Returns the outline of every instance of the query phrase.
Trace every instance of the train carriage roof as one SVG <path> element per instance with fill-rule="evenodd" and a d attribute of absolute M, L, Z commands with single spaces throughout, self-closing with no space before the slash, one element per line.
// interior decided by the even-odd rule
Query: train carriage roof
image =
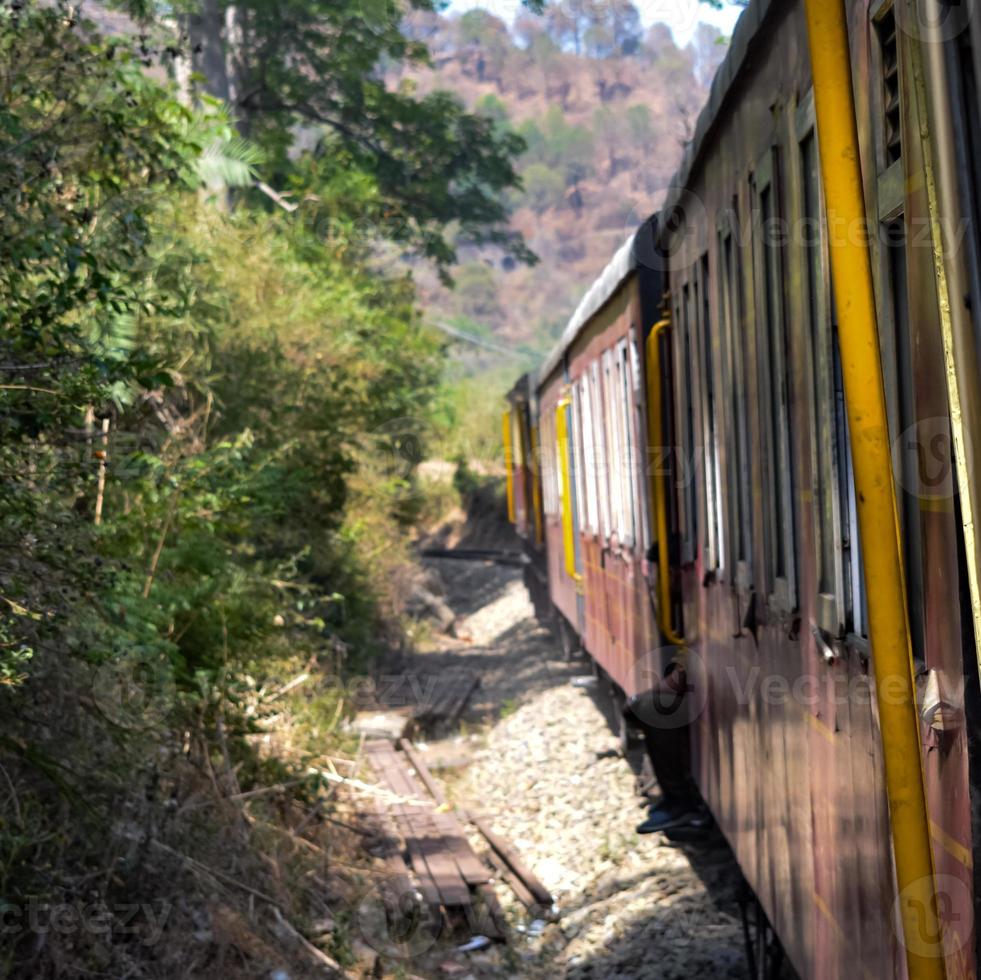
<path fill-rule="evenodd" d="M 777 5 L 774 0 L 753 0 L 739 17 L 725 58 L 716 72 L 707 101 L 700 113 L 693 138 L 686 148 L 679 168 L 671 182 L 663 210 L 669 210 L 676 204 L 688 183 L 695 165 L 700 158 L 711 131 L 722 112 L 723 107 L 741 73 L 755 41 L 771 9 Z"/>
<path fill-rule="evenodd" d="M 548 378 L 560 362 L 565 352 L 577 337 L 581 329 L 594 317 L 631 273 L 636 269 L 638 264 L 635 246 L 639 232 L 635 232 L 616 253 L 613 259 L 583 297 L 564 330 L 559 341 L 539 369 L 537 376 L 539 383 Z"/>
<path fill-rule="evenodd" d="M 694 137 L 686 147 L 680 166 L 670 184 L 661 214 L 677 206 L 723 107 L 742 70 L 754 42 L 776 0 L 754 0 L 739 17 L 725 58 L 714 77 L 709 97 L 698 118 Z M 537 388 L 552 374 L 581 331 L 612 297 L 629 276 L 644 262 L 638 259 L 638 249 L 645 246 L 642 232 L 657 221 L 657 214 L 646 221 L 621 247 L 584 296 L 564 329 L 560 339 L 537 371 L 534 382 Z"/>

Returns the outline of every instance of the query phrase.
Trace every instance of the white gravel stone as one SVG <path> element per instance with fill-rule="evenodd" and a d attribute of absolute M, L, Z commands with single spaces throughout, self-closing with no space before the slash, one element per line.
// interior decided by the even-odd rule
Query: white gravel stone
<path fill-rule="evenodd" d="M 470 957 L 474 977 L 580 978 L 642 980 L 746 976 L 735 895 L 739 879 L 732 857 L 719 839 L 676 847 L 659 835 L 639 837 L 633 829 L 645 816 L 635 792 L 635 773 L 617 751 L 618 742 L 604 714 L 601 686 L 573 687 L 570 681 L 585 672 L 582 664 L 567 665 L 558 660 L 556 640 L 536 623 L 518 571 L 498 567 L 435 561 L 443 577 L 447 601 L 458 615 L 458 632 L 468 640 L 417 654 L 415 669 L 463 664 L 481 672 L 481 699 L 498 710 L 490 716 L 465 715 L 468 737 L 452 748 L 471 754 L 466 769 L 439 771 L 454 802 L 485 815 L 496 831 L 513 845 L 555 897 L 562 915 L 535 937 L 530 918 L 504 884 L 496 886 L 513 924 L 525 930 L 515 935 L 515 952 L 504 950 L 498 959 Z M 438 756 L 441 745 L 432 741 L 428 750 Z"/>

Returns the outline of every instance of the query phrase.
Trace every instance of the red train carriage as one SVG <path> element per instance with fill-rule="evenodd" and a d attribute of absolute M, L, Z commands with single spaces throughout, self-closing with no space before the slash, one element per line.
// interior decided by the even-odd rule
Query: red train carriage
<path fill-rule="evenodd" d="M 981 419 L 977 337 L 971 311 L 981 309 L 977 214 L 981 167 L 978 107 L 981 12 L 976 3 L 946 4 L 924 0 L 755 2 L 744 13 L 661 217 L 644 224 L 591 288 L 522 402 L 541 434 L 541 515 L 550 602 L 625 696 L 643 692 L 678 646 L 687 658 L 694 715 L 691 736 L 696 781 L 792 962 L 805 978 L 975 976 L 974 857 L 971 805 L 980 754 L 968 752 L 977 718 L 978 553 L 972 424 Z M 880 391 L 888 454 L 875 441 L 869 411 Z M 870 345 L 860 343 L 862 289 L 868 291 Z M 884 667 L 902 645 L 906 680 Z M 902 571 L 882 563 L 899 538 Z M 906 604 L 888 614 L 891 585 Z M 850 192 L 862 220 L 846 222 Z M 871 513 L 874 494 L 897 503 Z M 882 680 L 900 680 L 892 701 Z M 911 881 L 919 859 L 929 874 Z"/>

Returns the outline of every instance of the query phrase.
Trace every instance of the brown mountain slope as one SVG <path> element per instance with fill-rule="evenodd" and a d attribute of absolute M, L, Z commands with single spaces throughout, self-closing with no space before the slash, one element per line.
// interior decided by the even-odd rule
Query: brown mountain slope
<path fill-rule="evenodd" d="M 421 92 L 442 89 L 456 93 L 469 106 L 522 133 L 529 145 L 519 164 L 524 190 L 512 195 L 513 222 L 542 261 L 534 268 L 517 267 L 490 251 L 461 246 L 456 290 L 446 291 L 424 267 L 415 271 L 430 316 L 483 335 L 494 334 L 515 346 L 541 351 L 550 345 L 585 291 L 629 234 L 660 205 L 707 94 L 712 75 L 726 51 L 720 35 L 703 24 L 689 48 L 678 49 L 666 27 L 657 24 L 643 36 L 630 2 L 599 7 L 601 20 L 581 23 L 579 54 L 575 49 L 575 26 L 561 20 L 563 4 L 545 18 L 521 17 L 511 28 L 482 10 L 451 18 L 432 14 L 416 15 L 409 24 L 413 35 L 426 42 L 433 54 L 433 69 L 393 76 L 392 84 L 411 85 Z"/>

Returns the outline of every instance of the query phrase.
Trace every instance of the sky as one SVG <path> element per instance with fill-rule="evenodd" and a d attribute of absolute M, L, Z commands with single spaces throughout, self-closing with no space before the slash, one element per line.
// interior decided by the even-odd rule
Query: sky
<path fill-rule="evenodd" d="M 689 42 L 700 20 L 715 25 L 726 35 L 730 35 L 742 9 L 726 3 L 724 10 L 717 11 L 698 0 L 634 0 L 645 28 L 656 22 L 666 23 L 672 30 L 676 43 L 683 47 Z M 521 0 L 450 0 L 449 11 L 457 13 L 476 8 L 485 9 L 510 23 L 521 8 Z"/>

